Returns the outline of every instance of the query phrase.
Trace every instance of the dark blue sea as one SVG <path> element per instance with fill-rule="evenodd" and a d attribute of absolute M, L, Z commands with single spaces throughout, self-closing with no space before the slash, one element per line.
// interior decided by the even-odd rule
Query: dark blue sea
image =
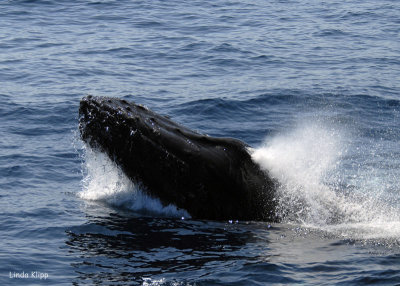
<path fill-rule="evenodd" d="M 2 0 L 0 7 L 0 285 L 367 285 L 400 285 L 400 2 L 396 0 L 355 0 L 343 1 L 290 0 L 252 1 L 218 0 L 214 1 L 62 0 Z M 214 136 L 235 137 L 252 145 L 252 158 L 281 183 L 277 195 L 282 223 L 243 221 L 212 221 L 196 220 L 141 193 L 105 155 L 87 148 L 79 138 L 78 113 L 80 99 L 88 94 L 122 98 L 142 104 L 192 129 Z"/>

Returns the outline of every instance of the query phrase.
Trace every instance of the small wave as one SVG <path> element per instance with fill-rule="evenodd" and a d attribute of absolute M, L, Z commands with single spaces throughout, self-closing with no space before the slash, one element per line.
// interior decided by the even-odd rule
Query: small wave
<path fill-rule="evenodd" d="M 346 36 L 349 34 L 339 29 L 324 29 L 316 33 L 314 33 L 314 36 L 319 37 L 337 37 Z"/>
<path fill-rule="evenodd" d="M 84 148 L 84 174 L 82 191 L 78 194 L 80 198 L 85 200 L 102 202 L 115 207 L 127 209 L 145 214 L 159 215 L 171 217 L 182 217 L 189 218 L 190 216 L 186 211 L 171 204 L 165 205 L 158 199 L 152 197 L 144 192 L 141 186 L 132 182 L 115 163 L 111 161 L 107 155 L 98 151 L 93 150 L 89 148 Z"/>

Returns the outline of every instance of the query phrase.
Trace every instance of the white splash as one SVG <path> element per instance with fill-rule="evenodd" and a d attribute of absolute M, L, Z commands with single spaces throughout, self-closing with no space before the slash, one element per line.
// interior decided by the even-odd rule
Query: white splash
<path fill-rule="evenodd" d="M 373 195 L 367 185 L 375 187 L 376 178 L 370 177 L 362 178 L 369 181 L 359 182 L 357 187 L 346 182 L 347 172 L 345 165 L 351 136 L 342 129 L 327 123 L 303 121 L 292 130 L 268 140 L 259 148 L 252 151 L 252 158 L 280 182 L 278 214 L 288 223 L 299 223 L 305 226 L 326 230 L 346 237 L 367 239 L 372 238 L 400 237 L 400 217 L 398 207 L 386 203 L 380 199 L 379 194 Z"/>
<path fill-rule="evenodd" d="M 84 171 L 83 187 L 79 195 L 83 199 L 93 201 L 100 201 L 116 207 L 120 207 L 138 212 L 153 214 L 171 217 L 180 217 L 190 218 L 190 215 L 184 209 L 179 209 L 175 206 L 171 204 L 164 206 L 158 198 L 154 198 L 143 192 L 139 186 L 131 181 L 115 163 L 111 161 L 107 155 L 89 148 L 85 148 L 84 157 Z"/>

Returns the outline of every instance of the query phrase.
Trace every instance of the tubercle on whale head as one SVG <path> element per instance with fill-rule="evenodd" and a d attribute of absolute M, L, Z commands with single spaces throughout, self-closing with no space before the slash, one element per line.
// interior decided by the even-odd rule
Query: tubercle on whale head
<path fill-rule="evenodd" d="M 141 182 L 151 195 L 158 197 L 165 205 L 172 203 L 179 207 L 187 210 L 193 218 L 218 219 L 275 220 L 274 211 L 274 182 L 252 160 L 248 150 L 249 146 L 239 140 L 230 138 L 216 138 L 195 132 L 174 122 L 170 118 L 160 115 L 141 105 L 115 98 L 86 96 L 81 100 L 79 112 L 80 116 L 80 130 L 82 139 L 92 147 L 107 153 L 110 158 L 115 161 L 130 178 Z"/>

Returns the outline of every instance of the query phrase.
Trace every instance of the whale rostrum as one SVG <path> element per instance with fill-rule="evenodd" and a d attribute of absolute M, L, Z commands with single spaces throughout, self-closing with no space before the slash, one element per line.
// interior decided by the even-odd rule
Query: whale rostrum
<path fill-rule="evenodd" d="M 80 118 L 79 128 L 82 140 L 91 147 L 107 154 L 133 182 L 139 182 L 150 196 L 158 198 L 165 205 L 172 204 L 187 211 L 193 218 L 200 219 L 221 220 L 228 219 L 277 221 L 275 196 L 276 182 L 251 159 L 248 145 L 237 139 L 212 137 L 196 132 L 152 111 L 146 107 L 118 98 L 86 96 L 81 100 L 79 112 Z"/>

